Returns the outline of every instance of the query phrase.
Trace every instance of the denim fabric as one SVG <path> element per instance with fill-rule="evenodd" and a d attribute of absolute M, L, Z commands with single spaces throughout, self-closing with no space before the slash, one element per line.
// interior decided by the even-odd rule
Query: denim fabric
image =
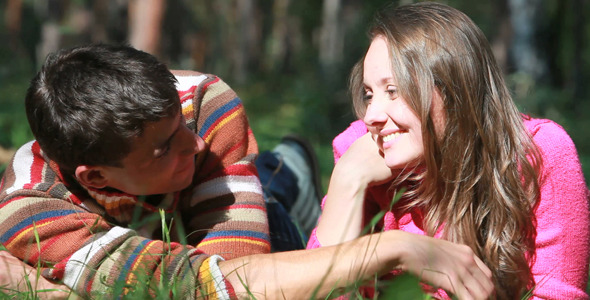
<path fill-rule="evenodd" d="M 288 212 L 294 204 L 299 193 L 299 189 L 297 185 L 297 179 L 291 170 L 274 154 L 268 151 L 263 151 L 255 162 L 263 188 L 267 210 L 269 224 L 271 243 L 271 251 L 275 252 L 301 249 L 305 248 L 304 241 L 308 239 L 302 236 L 302 233 L 292 220 Z"/>
<path fill-rule="evenodd" d="M 285 140 L 275 147 L 272 152 L 282 161 L 294 175 L 297 180 L 296 183 L 299 189 L 298 193 L 291 208 L 287 210 L 294 221 L 305 235 L 309 236 L 317 224 L 321 212 L 319 195 L 317 195 L 312 167 L 305 151 L 298 142 L 291 140 Z"/>

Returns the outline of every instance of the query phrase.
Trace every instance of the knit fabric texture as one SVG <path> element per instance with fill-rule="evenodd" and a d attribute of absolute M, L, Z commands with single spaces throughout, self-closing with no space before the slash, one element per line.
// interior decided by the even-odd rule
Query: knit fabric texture
<path fill-rule="evenodd" d="M 585 291 L 588 278 L 588 267 L 590 251 L 590 216 L 588 202 L 590 198 L 574 143 L 562 127 L 550 120 L 525 117 L 524 123 L 541 152 L 543 167 L 541 178 L 541 193 L 539 205 L 535 213 L 537 221 L 536 258 L 532 265 L 532 272 L 536 285 L 533 291 L 533 299 L 589 299 Z M 421 214 L 416 210 L 402 215 L 394 210 L 389 210 L 390 202 L 393 196 L 387 184 L 368 189 L 365 201 L 381 210 L 386 212 L 382 220 L 384 230 L 399 230 L 424 235 Z M 354 122 L 343 132 L 336 137 L 333 142 L 334 156 L 336 163 L 355 140 L 368 132 L 365 124 L 360 120 Z M 321 247 L 314 229 L 308 243 L 308 248 Z M 449 297 L 442 290 L 438 293 L 445 298 Z M 434 237 L 440 237 L 440 230 Z M 366 220 L 371 220 L 372 216 L 367 216 Z"/>
<path fill-rule="evenodd" d="M 241 101 L 230 87 L 216 76 L 187 71 L 174 71 L 183 114 L 188 127 L 197 132 L 207 144 L 207 150 L 197 156 L 193 184 L 185 190 L 171 194 L 140 197 L 123 193 L 83 187 L 73 179 L 61 173 L 57 165 L 46 157 L 36 141 L 32 141 L 20 148 L 7 168 L 0 187 L 0 242 L 15 256 L 31 265 L 41 267 L 43 277 L 62 282 L 84 298 L 111 294 L 118 289 L 123 293 L 131 293 L 138 282 L 148 283 L 148 289 L 160 286 L 175 286 L 177 295 L 183 298 L 196 298 L 224 299 L 235 298 L 233 288 L 218 269 L 218 261 L 253 254 L 268 253 L 270 249 L 268 226 L 264 201 L 254 162 L 258 149 Z M 163 240 L 162 221 L 170 226 L 170 241 Z"/>

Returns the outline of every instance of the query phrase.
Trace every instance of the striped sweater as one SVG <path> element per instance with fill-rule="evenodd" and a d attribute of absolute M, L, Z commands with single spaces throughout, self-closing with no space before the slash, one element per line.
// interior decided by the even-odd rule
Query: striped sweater
<path fill-rule="evenodd" d="M 134 286 L 147 287 L 152 296 L 160 286 L 175 286 L 180 298 L 206 297 L 212 299 L 234 298 L 233 288 L 223 277 L 217 265 L 217 261 L 257 253 L 268 253 L 270 249 L 265 206 L 254 162 L 257 152 L 257 145 L 247 120 L 241 100 L 225 83 L 215 76 L 185 71 L 175 71 L 182 110 L 188 127 L 196 131 L 205 141 L 208 147 L 207 154 L 198 156 L 193 183 L 189 188 L 173 194 L 140 197 L 110 190 L 98 190 L 82 186 L 69 176 L 62 174 L 56 164 L 48 159 L 35 141 L 30 142 L 19 149 L 7 169 L 0 185 L 0 242 L 13 254 L 27 263 L 41 268 L 43 277 L 62 282 L 84 297 L 99 298 L 103 295 L 113 295 L 138 293 Z M 162 234 L 162 226 L 169 230 L 171 234 Z M 170 237 L 172 241 L 162 240 L 162 236 Z"/>

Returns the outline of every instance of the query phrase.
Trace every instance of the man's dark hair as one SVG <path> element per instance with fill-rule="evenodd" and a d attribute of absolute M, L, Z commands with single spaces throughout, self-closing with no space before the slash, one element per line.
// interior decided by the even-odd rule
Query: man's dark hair
<path fill-rule="evenodd" d="M 142 135 L 147 122 L 155 122 L 174 115 L 180 110 L 179 97 L 175 86 L 176 80 L 168 68 L 151 55 L 127 46 L 91 45 L 61 51 L 49 56 L 36 77 L 32 80 L 26 96 L 26 113 L 32 132 L 47 156 L 56 162 L 65 172 L 72 173 L 78 165 L 98 165 L 121 166 L 121 160 L 130 153 L 133 139 Z"/>

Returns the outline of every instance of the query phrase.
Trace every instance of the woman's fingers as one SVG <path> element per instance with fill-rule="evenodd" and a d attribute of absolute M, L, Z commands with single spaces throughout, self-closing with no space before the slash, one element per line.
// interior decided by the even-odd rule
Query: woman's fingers
<path fill-rule="evenodd" d="M 403 268 L 413 273 L 433 285 L 455 294 L 460 299 L 487 299 L 493 294 L 493 283 L 491 277 L 491 272 L 487 266 L 482 262 L 468 246 L 454 243 L 430 237 L 414 235 L 409 241 L 412 245 L 409 252 L 410 259 L 406 261 L 407 264 Z"/>
<path fill-rule="evenodd" d="M 6 291 L 10 293 L 19 291 L 26 292 L 30 289 L 26 282 L 28 280 L 37 293 L 37 297 L 40 299 L 66 299 L 70 296 L 69 289 L 62 285 L 55 284 L 42 277 L 38 277 L 36 269 L 24 263 L 6 251 L 0 251 L 0 286 Z"/>
<path fill-rule="evenodd" d="M 455 253 L 460 253 L 458 258 L 461 263 L 457 265 L 455 280 L 454 278 L 456 289 L 455 294 L 461 299 L 487 299 L 493 291 L 493 284 L 491 278 L 491 272 L 487 266 L 482 262 L 468 246 L 454 244 L 453 246 L 461 249 Z"/>

